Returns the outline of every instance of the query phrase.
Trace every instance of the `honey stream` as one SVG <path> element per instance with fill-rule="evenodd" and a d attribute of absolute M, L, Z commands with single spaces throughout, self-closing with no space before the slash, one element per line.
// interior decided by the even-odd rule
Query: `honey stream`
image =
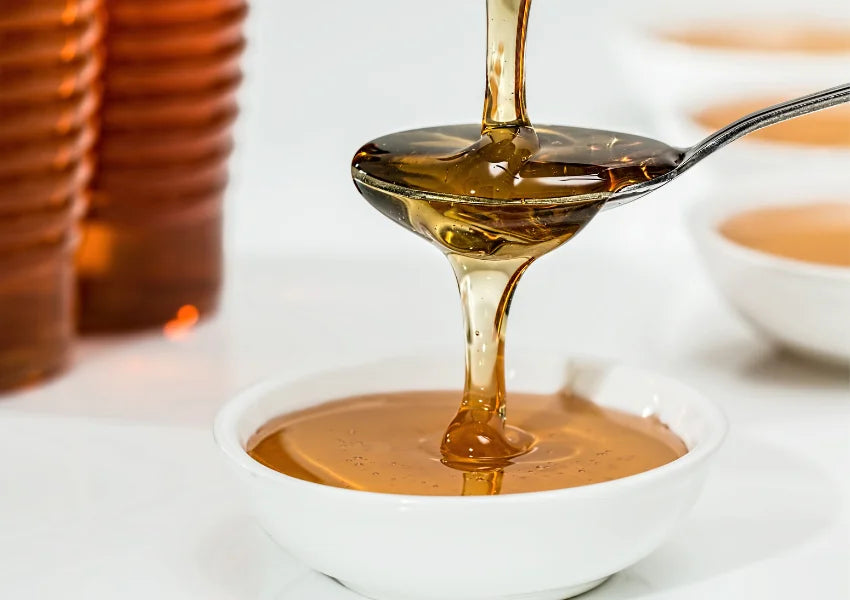
<path fill-rule="evenodd" d="M 469 125 L 432 128 L 394 134 L 369 142 L 354 157 L 352 171 L 360 192 L 381 212 L 432 242 L 446 254 L 455 273 L 462 302 L 466 335 L 466 379 L 460 407 L 443 436 L 441 447 L 444 463 L 467 472 L 468 493 L 497 493 L 499 486 L 498 470 L 533 447 L 534 435 L 506 424 L 507 412 L 504 373 L 505 328 L 512 295 L 523 273 L 534 260 L 566 242 L 594 217 L 610 195 L 626 185 L 651 179 L 672 169 L 681 157 L 680 151 L 646 138 L 586 129 L 554 126 L 533 127 L 526 108 L 524 54 L 531 0 L 487 0 L 487 76 L 482 123 L 479 128 Z"/>
<path fill-rule="evenodd" d="M 522 275 L 533 261 L 573 238 L 619 188 L 667 174 L 681 159 L 682 151 L 653 140 L 620 133 L 559 126 L 532 126 L 526 109 L 524 55 L 531 0 L 487 0 L 487 69 L 483 116 L 480 124 L 435 127 L 390 134 L 360 147 L 352 162 L 352 175 L 359 192 L 381 213 L 435 245 L 447 256 L 456 277 L 462 303 L 466 341 L 464 392 L 415 392 L 355 397 L 282 417 L 262 428 L 248 446 L 256 460 L 296 477 L 340 487 L 393 493 L 486 495 L 557 488 L 608 480 L 664 464 L 684 453 L 684 446 L 661 422 L 602 409 L 566 390 L 552 396 L 512 394 L 516 415 L 508 426 L 504 362 L 506 324 L 512 296 Z M 441 435 L 439 424 L 460 401 L 456 415 Z M 463 485 L 457 490 L 458 471 L 462 472 Z"/>

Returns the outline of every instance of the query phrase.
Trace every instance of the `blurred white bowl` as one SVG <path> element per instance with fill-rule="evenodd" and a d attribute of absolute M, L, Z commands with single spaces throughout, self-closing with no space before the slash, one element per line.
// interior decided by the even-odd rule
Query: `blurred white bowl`
<path fill-rule="evenodd" d="M 695 102 L 704 104 L 725 97 L 744 96 L 798 89 L 813 91 L 846 82 L 850 61 L 850 52 L 824 54 L 710 47 L 679 42 L 665 36 L 665 32 L 689 30 L 696 26 L 728 23 L 732 25 L 751 24 L 756 36 L 760 25 L 771 22 L 850 29 L 850 11 L 845 3 L 826 4 L 820 10 L 807 3 L 803 11 L 799 2 L 746 3 L 738 2 L 687 3 L 665 6 L 663 11 L 645 13 L 622 22 L 613 47 L 630 90 L 642 99 L 653 116 L 665 141 L 681 144 L 692 144 L 696 139 L 674 137 L 676 132 L 668 130 L 669 117 L 679 115 L 683 108 Z"/>
<path fill-rule="evenodd" d="M 850 202 L 850 190 L 831 187 L 826 176 L 816 182 L 790 178 L 783 185 L 767 190 L 764 181 L 757 179 L 705 193 L 688 216 L 688 223 L 697 247 L 712 278 L 722 293 L 739 313 L 767 338 L 784 347 L 807 356 L 831 362 L 850 363 L 850 268 L 815 264 L 772 255 L 737 244 L 721 234 L 717 227 L 727 218 L 742 211 L 759 207 L 822 202 L 826 200 Z"/>
<path fill-rule="evenodd" d="M 563 490 L 487 497 L 443 497 L 399 495 L 356 491 L 321 485 L 286 476 L 254 461 L 244 449 L 250 436 L 272 417 L 332 399 L 370 392 L 403 390 L 452 389 L 463 379 L 457 355 L 450 353 L 432 357 L 389 360 L 359 367 L 329 371 L 287 383 L 266 383 L 240 394 L 222 409 L 215 422 L 215 437 L 254 502 L 255 513 L 268 534 L 296 558 L 370 598 L 385 600 L 554 600 L 572 596 L 598 585 L 607 577 L 641 559 L 659 546 L 694 502 L 705 477 L 707 461 L 721 443 L 726 427 L 724 418 L 710 401 L 678 382 L 632 368 L 585 361 L 569 361 L 545 354 L 511 362 L 507 377 L 509 388 L 534 392 L 553 392 L 569 382 L 578 392 L 601 404 L 640 414 L 657 414 L 689 446 L 688 454 L 664 466 L 640 474 L 608 482 Z M 453 559 L 462 560 L 470 569 L 450 566 Z"/>

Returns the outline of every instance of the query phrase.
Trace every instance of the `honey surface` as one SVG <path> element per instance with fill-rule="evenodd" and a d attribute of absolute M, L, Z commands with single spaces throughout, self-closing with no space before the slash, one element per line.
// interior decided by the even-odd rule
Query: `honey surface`
<path fill-rule="evenodd" d="M 719 230 L 727 238 L 741 245 L 768 253 L 797 260 L 827 265 L 850 267 L 850 203 L 826 202 L 816 204 L 780 207 L 769 207 L 739 213 L 729 218 L 721 224 Z"/>
<path fill-rule="evenodd" d="M 607 481 L 639 473 L 673 461 L 687 452 L 684 443 L 655 417 L 641 417 L 605 408 L 572 394 L 510 394 L 510 422 L 536 438 L 531 451 L 514 458 L 503 468 L 472 472 L 455 469 L 442 463 L 440 445 L 447 415 L 454 411 L 462 395 L 460 391 L 421 391 L 355 396 L 286 415 L 268 422 L 248 442 L 249 455 L 269 467 L 302 480 L 344 488 L 377 492 L 420 495 L 505 494 L 560 489 Z"/>

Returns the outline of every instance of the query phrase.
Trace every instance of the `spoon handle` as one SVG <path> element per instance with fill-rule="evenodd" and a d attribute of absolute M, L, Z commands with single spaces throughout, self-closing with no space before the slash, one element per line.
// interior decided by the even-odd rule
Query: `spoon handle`
<path fill-rule="evenodd" d="M 786 120 L 850 101 L 850 82 L 778 104 L 752 113 L 713 133 L 689 149 L 675 170 L 680 174 L 707 156 L 731 142 L 741 137 L 764 127 Z"/>
<path fill-rule="evenodd" d="M 684 149 L 684 154 L 678 165 L 666 174 L 647 181 L 627 186 L 616 192 L 607 200 L 604 209 L 614 208 L 628 203 L 665 185 L 714 152 L 740 137 L 772 124 L 850 101 L 850 82 L 841 85 L 772 106 L 752 113 L 713 133 L 694 146 Z"/>

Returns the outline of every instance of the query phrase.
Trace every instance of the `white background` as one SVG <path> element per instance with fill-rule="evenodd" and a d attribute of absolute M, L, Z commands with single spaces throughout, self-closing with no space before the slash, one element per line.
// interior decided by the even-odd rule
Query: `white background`
<path fill-rule="evenodd" d="M 326 367 L 409 353 L 437 345 L 462 359 L 461 323 L 454 280 L 439 253 L 374 212 L 356 193 L 347 169 L 351 155 L 364 141 L 399 128 L 478 120 L 483 89 L 483 0 L 310 0 L 260 0 L 252 5 L 239 137 L 228 209 L 229 274 L 222 311 L 182 340 L 167 340 L 157 334 L 81 342 L 73 368 L 58 380 L 2 398 L 0 412 L 0 598 L 19 600 L 357 600 L 351 592 L 295 563 L 258 530 L 215 449 L 209 429 L 217 408 L 245 386 L 268 375 L 287 377 Z M 850 516 L 850 403 L 846 371 L 813 364 L 776 352 L 730 311 L 706 277 L 680 223 L 679 207 L 691 201 L 695 174 L 627 207 L 603 214 L 565 248 L 539 261 L 524 278 L 512 307 L 508 356 L 526 349 L 602 356 L 671 374 L 713 398 L 730 417 L 731 431 L 694 513 L 659 550 L 587 596 L 588 600 L 844 599 L 850 596 Z M 672 2 L 534 0 L 528 63 L 528 97 L 532 119 L 657 134 L 661 128 L 638 91 L 621 83 L 617 66 L 625 51 L 611 31 L 626 7 L 639 4 L 645 18 L 657 19 Z M 777 1 L 701 3 L 749 10 L 775 9 Z M 848 12 L 850 2 L 822 2 L 825 11 Z M 415 328 L 398 327 L 413 314 Z"/>

